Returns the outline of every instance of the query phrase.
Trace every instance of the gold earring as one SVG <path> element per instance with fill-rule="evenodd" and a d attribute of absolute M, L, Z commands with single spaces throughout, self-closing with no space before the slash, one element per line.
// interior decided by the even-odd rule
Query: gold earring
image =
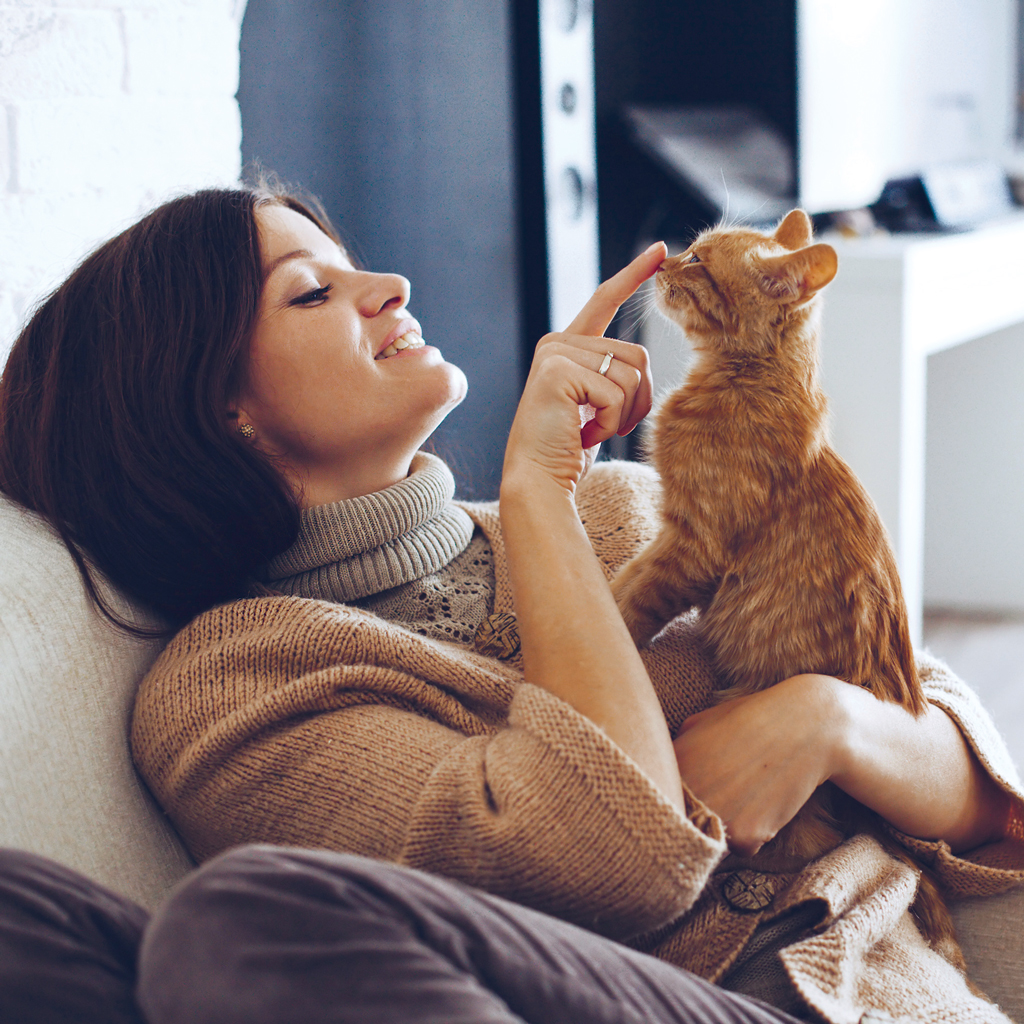
<path fill-rule="evenodd" d="M 256 432 L 253 426 L 247 423 L 239 423 L 236 427 L 236 431 L 241 437 L 247 441 L 251 441 L 256 436 Z"/>

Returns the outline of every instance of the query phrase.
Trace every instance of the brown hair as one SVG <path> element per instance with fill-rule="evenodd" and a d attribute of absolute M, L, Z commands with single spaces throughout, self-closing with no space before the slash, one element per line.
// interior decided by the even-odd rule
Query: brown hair
<path fill-rule="evenodd" d="M 279 471 L 233 431 L 226 411 L 244 381 L 263 282 L 256 210 L 266 204 L 282 204 L 309 218 L 336 240 L 337 236 L 322 212 L 281 189 L 264 186 L 205 190 L 167 202 L 91 254 L 40 306 L 15 342 L 0 380 L 0 490 L 48 519 L 69 549 L 92 599 L 109 620 L 136 635 L 151 632 L 119 618 L 97 589 L 89 561 L 126 594 L 148 605 L 175 627 L 212 605 L 244 594 L 255 569 L 295 541 L 299 520 L 297 503 Z"/>

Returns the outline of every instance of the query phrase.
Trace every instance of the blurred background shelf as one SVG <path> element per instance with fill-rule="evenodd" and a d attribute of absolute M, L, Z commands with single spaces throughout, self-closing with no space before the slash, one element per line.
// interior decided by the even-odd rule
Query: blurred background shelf
<path fill-rule="evenodd" d="M 948 236 L 900 236 L 834 241 L 841 269 L 825 293 L 822 338 L 822 375 L 832 414 L 834 443 L 871 493 L 894 541 L 915 637 L 924 606 L 956 607 L 979 614 L 999 609 L 1024 613 L 1024 402 L 1024 216 Z"/>

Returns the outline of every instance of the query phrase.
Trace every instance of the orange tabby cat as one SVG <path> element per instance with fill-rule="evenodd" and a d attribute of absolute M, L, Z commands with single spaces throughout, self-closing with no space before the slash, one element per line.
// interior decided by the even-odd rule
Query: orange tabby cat
<path fill-rule="evenodd" d="M 836 676 L 919 714 L 926 706 L 915 666 L 895 558 L 875 508 L 854 474 L 827 443 L 826 398 L 818 382 L 818 292 L 836 275 L 837 257 L 831 246 L 811 243 L 811 223 L 805 212 L 794 210 L 768 235 L 743 228 L 704 231 L 683 254 L 666 260 L 654 279 L 658 305 L 689 335 L 696 358 L 685 382 L 660 404 L 650 450 L 663 484 L 662 528 L 658 536 L 619 572 L 612 587 L 630 632 L 641 647 L 678 614 L 699 607 L 700 629 L 724 686 L 720 699 L 757 692 L 795 674 L 812 672 Z M 850 833 L 868 828 L 901 860 L 910 858 L 886 840 L 874 816 L 827 784 L 752 862 L 764 870 L 790 870 L 835 847 Z M 934 885 L 924 879 L 915 910 L 930 941 L 953 961 L 959 958 L 947 912 Z"/>

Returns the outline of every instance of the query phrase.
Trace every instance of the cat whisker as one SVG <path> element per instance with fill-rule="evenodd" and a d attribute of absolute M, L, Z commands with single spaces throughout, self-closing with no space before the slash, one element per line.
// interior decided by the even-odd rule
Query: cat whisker
<path fill-rule="evenodd" d="M 627 317 L 626 332 L 632 337 L 636 337 L 640 329 L 657 309 L 657 305 L 652 290 L 648 289 L 643 292 L 637 294 L 638 301 L 634 302 L 631 309 L 626 310 Z"/>
<path fill-rule="evenodd" d="M 654 289 L 647 283 L 633 293 L 620 307 L 620 315 L 631 316 L 638 315 L 643 316 L 655 305 Z"/>
<path fill-rule="evenodd" d="M 756 216 L 767 204 L 769 200 L 766 198 L 756 209 L 752 211 L 748 217 L 748 220 L 754 220 Z"/>
<path fill-rule="evenodd" d="M 632 313 L 639 307 L 645 307 L 655 301 L 653 286 L 648 282 L 643 285 L 619 307 L 621 311 L 627 313 Z"/>
<path fill-rule="evenodd" d="M 643 310 L 629 319 L 624 325 L 624 329 L 623 333 L 627 335 L 631 338 L 636 338 L 641 328 L 649 317 L 649 311 Z"/>
<path fill-rule="evenodd" d="M 625 310 L 645 303 L 646 298 L 650 290 L 648 286 L 642 285 L 638 290 L 625 300 L 620 308 Z"/>
<path fill-rule="evenodd" d="M 720 224 L 723 227 L 731 227 L 730 216 L 731 198 L 723 168 L 720 167 L 720 174 L 725 195 L 725 202 Z"/>
<path fill-rule="evenodd" d="M 630 324 L 634 326 L 643 321 L 646 308 L 646 304 L 635 302 L 630 305 L 621 307 L 618 315 L 621 322 Z"/>

